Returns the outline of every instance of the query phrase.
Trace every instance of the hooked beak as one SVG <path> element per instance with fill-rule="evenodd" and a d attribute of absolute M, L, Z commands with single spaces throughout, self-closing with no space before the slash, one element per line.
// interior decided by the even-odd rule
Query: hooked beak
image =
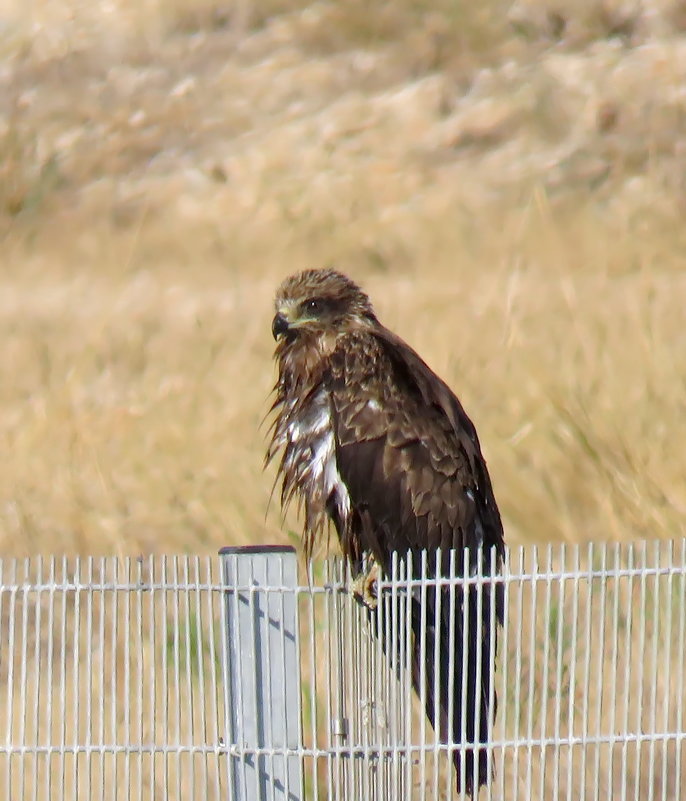
<path fill-rule="evenodd" d="M 289 325 L 288 321 L 284 315 L 278 312 L 273 319 L 272 324 L 272 333 L 275 340 L 281 335 L 286 333 L 289 329 Z"/>

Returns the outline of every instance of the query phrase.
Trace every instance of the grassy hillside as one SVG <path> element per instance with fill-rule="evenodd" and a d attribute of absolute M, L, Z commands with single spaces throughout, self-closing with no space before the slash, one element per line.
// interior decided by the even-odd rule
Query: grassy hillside
<path fill-rule="evenodd" d="M 269 495 L 274 473 L 261 471 L 266 429 L 260 429 L 274 375 L 270 326 L 272 291 L 287 273 L 307 267 L 335 263 L 367 287 L 382 319 L 416 347 L 458 393 L 480 432 L 511 542 L 666 537 L 685 533 L 686 303 L 686 5 L 682 2 L 552 2 L 342 2 L 159 0 L 96 3 L 4 0 L 0 5 L 0 336 L 4 347 L 0 370 L 0 542 L 3 554 L 214 552 L 220 545 L 295 539 L 296 517 L 283 521 Z"/>

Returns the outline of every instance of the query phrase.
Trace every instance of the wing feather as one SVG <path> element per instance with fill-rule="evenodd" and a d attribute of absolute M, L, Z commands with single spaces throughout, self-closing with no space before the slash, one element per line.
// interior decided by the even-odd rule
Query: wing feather
<path fill-rule="evenodd" d="M 503 546 L 502 526 L 474 426 L 451 390 L 407 344 L 381 326 L 375 331 L 354 332 L 343 338 L 330 360 L 330 388 L 333 407 L 338 468 L 347 488 L 360 525 L 362 548 L 373 552 L 377 560 L 386 565 L 393 550 L 399 551 L 471 546 L 496 546 L 501 553 Z"/>

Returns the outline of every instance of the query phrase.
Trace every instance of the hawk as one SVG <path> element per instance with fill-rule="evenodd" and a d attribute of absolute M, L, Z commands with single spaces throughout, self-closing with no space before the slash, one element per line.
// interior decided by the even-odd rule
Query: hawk
<path fill-rule="evenodd" d="M 277 290 L 272 328 L 278 370 L 267 464 L 279 454 L 277 481 L 281 478 L 281 503 L 284 508 L 296 497 L 304 514 L 304 549 L 307 557 L 330 520 L 334 525 L 343 552 L 356 572 L 369 557 L 382 573 L 390 571 L 393 554 L 412 555 L 414 577 L 419 578 L 423 552 L 427 552 L 429 567 L 439 578 L 448 574 L 450 549 L 458 549 L 457 570 L 464 567 L 464 548 L 469 548 L 469 570 L 475 572 L 480 558 L 483 575 L 500 568 L 504 552 L 503 527 L 475 428 L 454 394 L 409 345 L 379 322 L 367 295 L 351 279 L 332 269 L 308 270 L 287 278 Z M 462 776 L 460 750 L 453 750 L 458 790 L 473 794 L 489 779 L 486 747 L 496 703 L 492 684 L 494 632 L 490 622 L 503 623 L 502 585 L 483 584 L 479 593 L 475 582 L 453 591 L 434 582 L 421 598 L 417 593 L 411 601 L 413 689 L 426 700 L 426 713 L 443 742 L 466 743 L 466 769 Z M 466 650 L 463 641 L 463 620 L 468 622 Z M 466 700 L 463 733 L 463 696 Z"/>

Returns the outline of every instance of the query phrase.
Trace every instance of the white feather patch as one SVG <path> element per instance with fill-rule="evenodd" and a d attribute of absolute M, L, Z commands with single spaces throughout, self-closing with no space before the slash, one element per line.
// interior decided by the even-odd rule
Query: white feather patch
<path fill-rule="evenodd" d="M 313 399 L 307 411 L 287 426 L 287 437 L 293 448 L 291 452 L 294 464 L 298 464 L 302 483 L 308 485 L 308 493 L 312 496 L 319 496 L 325 501 L 334 496 L 339 515 L 345 523 L 351 511 L 351 504 L 348 490 L 339 473 L 336 460 L 334 434 L 328 399 L 325 394 L 321 393 Z"/>

